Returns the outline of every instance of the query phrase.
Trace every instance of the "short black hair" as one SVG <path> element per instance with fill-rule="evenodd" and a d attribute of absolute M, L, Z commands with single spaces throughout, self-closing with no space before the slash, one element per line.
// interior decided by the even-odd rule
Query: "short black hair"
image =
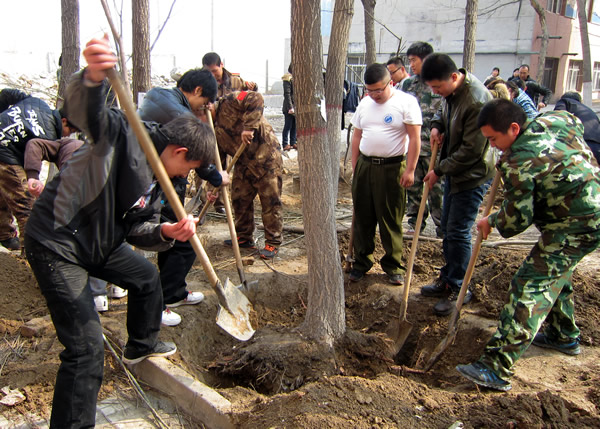
<path fill-rule="evenodd" d="M 429 55 L 433 53 L 433 47 L 428 43 L 420 41 L 413 43 L 408 49 L 406 55 L 409 56 L 417 56 L 422 60 Z"/>
<path fill-rule="evenodd" d="M 513 80 L 517 86 L 520 90 L 525 90 L 525 83 L 522 79 L 518 78 L 520 79 L 513 79 Z"/>
<path fill-rule="evenodd" d="M 368 66 L 365 71 L 364 78 L 365 84 L 370 85 L 380 82 L 387 78 L 391 78 L 390 74 L 386 66 L 379 63 L 375 63 Z"/>
<path fill-rule="evenodd" d="M 516 80 L 505 81 L 507 87 L 512 91 L 513 91 L 515 97 L 519 95 L 520 91 L 520 89 L 516 82 Z"/>
<path fill-rule="evenodd" d="M 500 69 L 497 67 L 495 67 L 491 70 L 494 71 L 495 70 L 499 72 L 497 73 L 500 73 Z"/>
<path fill-rule="evenodd" d="M 206 54 L 205 54 L 202 59 L 202 65 L 205 66 L 210 66 L 215 65 L 220 66 L 222 62 L 221 57 L 215 52 L 210 52 Z"/>
<path fill-rule="evenodd" d="M 518 124 L 521 128 L 525 124 L 527 117 L 522 107 L 511 101 L 500 98 L 496 98 L 484 104 L 479 114 L 477 121 L 477 127 L 480 128 L 487 125 L 491 127 L 495 132 L 505 133 L 509 130 L 510 126 L 513 122 Z"/>
<path fill-rule="evenodd" d="M 184 147 L 188 149 L 185 158 L 189 161 L 201 161 L 202 165 L 207 165 L 214 162 L 215 155 L 216 139 L 215 135 L 210 126 L 189 113 L 177 117 L 166 124 L 159 126 L 160 130 L 167 140 L 167 144 L 172 144 Z"/>
<path fill-rule="evenodd" d="M 522 64 L 519 68 L 519 69 L 525 67 L 527 67 L 528 70 L 530 70 L 530 66 L 527 64 Z"/>
<path fill-rule="evenodd" d="M 208 98 L 211 102 L 215 101 L 217 93 L 217 84 L 216 80 L 210 71 L 206 69 L 199 69 L 197 68 L 189 70 L 183 74 L 177 82 L 177 87 L 183 91 L 188 92 L 193 92 L 197 86 L 202 87 L 202 95 Z"/>
<path fill-rule="evenodd" d="M 581 95 L 578 92 L 572 91 L 568 92 L 565 92 L 561 97 L 562 100 L 563 98 L 575 100 L 581 103 L 582 101 Z"/>
<path fill-rule="evenodd" d="M 387 61 L 386 65 L 390 65 L 392 64 L 398 67 L 405 67 L 405 64 L 403 59 L 402 58 L 402 57 L 397 56 L 391 58 Z"/>
<path fill-rule="evenodd" d="M 78 127 L 73 124 L 72 123 L 68 118 L 65 110 L 64 105 L 57 109 L 61 118 L 61 119 L 65 119 L 67 123 L 67 126 L 78 131 L 79 132 L 81 131 Z"/>
<path fill-rule="evenodd" d="M 421 71 L 421 78 L 426 82 L 436 80 L 448 80 L 452 74 L 458 72 L 458 68 L 452 59 L 447 54 L 439 53 L 433 53 L 425 58 Z"/>

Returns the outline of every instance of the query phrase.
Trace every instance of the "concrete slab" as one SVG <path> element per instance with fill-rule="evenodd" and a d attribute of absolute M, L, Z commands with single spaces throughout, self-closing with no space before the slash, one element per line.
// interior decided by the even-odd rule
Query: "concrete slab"
<path fill-rule="evenodd" d="M 231 411 L 232 404 L 214 390 L 197 380 L 190 374 L 173 364 L 165 358 L 154 357 L 146 359 L 138 364 L 131 367 L 132 371 L 138 379 L 169 396 L 184 412 L 194 419 L 200 421 L 210 428 L 221 429 L 231 429 L 235 427 L 228 413 Z"/>

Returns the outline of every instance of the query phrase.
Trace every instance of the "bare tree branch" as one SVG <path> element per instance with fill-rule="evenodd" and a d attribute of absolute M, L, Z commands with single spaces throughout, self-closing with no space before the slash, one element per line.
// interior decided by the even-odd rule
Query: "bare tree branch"
<path fill-rule="evenodd" d="M 160 28 L 156 37 L 150 47 L 150 52 L 152 51 L 159 38 L 167 23 L 170 18 L 172 12 L 175 4 L 177 0 L 173 0 L 168 14 L 165 20 Z"/>

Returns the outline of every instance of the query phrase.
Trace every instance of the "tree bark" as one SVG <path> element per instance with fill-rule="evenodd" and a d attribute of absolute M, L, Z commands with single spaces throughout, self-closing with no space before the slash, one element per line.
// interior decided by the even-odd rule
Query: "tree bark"
<path fill-rule="evenodd" d="M 333 17 L 331 36 L 329 43 L 325 81 L 325 95 L 327 110 L 327 135 L 333 154 L 339 154 L 339 144 L 341 137 L 341 122 L 343 98 L 343 87 L 350 29 L 354 8 L 354 0 L 336 0 Z M 331 162 L 332 176 L 337 178 L 339 174 L 339 163 Z M 331 183 L 334 203 L 337 199 L 337 179 Z"/>
<path fill-rule="evenodd" d="M 62 42 L 61 58 L 62 63 L 59 70 L 58 94 L 57 107 L 62 107 L 67 84 L 69 79 L 72 74 L 79 70 L 80 66 L 79 60 L 80 56 L 79 4 L 79 0 L 61 0 Z"/>
<path fill-rule="evenodd" d="M 537 13 L 540 24 L 542 31 L 542 36 L 540 49 L 538 57 L 538 68 L 537 72 L 536 79 L 539 84 L 543 83 L 543 77 L 544 73 L 545 63 L 549 39 L 549 34 L 547 25 L 546 20 L 545 9 L 540 4 L 537 0 L 529 0 L 532 6 Z"/>
<path fill-rule="evenodd" d="M 592 108 L 592 73 L 591 54 L 589 40 L 587 21 L 587 17 L 586 0 L 577 0 L 577 5 L 580 28 L 580 33 L 582 46 L 583 66 L 583 103 Z"/>
<path fill-rule="evenodd" d="M 332 164 L 338 165 L 338 153 L 327 140 L 326 123 L 321 113 L 323 105 L 324 87 L 322 71 L 322 56 L 320 22 L 320 0 L 291 0 L 291 44 L 298 136 L 300 177 L 308 263 L 308 300 L 306 317 L 300 329 L 306 337 L 332 345 L 345 331 L 344 293 L 342 272 L 339 254 L 335 224 L 335 199 L 332 187 L 337 185 L 337 170 L 334 176 Z"/>
<path fill-rule="evenodd" d="M 464 35 L 463 58 L 463 66 L 467 71 L 474 72 L 475 64 L 475 52 L 477 28 L 477 22 L 478 0 L 467 0 L 465 12 L 465 30 Z"/>
<path fill-rule="evenodd" d="M 132 71 L 133 75 L 132 79 L 133 83 L 133 101 L 137 104 L 139 93 L 144 93 L 150 90 L 151 86 L 150 46 L 149 29 L 149 0 L 134 0 L 132 3 L 132 23 L 133 29 L 132 33 L 133 43 L 132 57 L 133 69 Z"/>
<path fill-rule="evenodd" d="M 375 38 L 374 21 L 376 0 L 361 0 L 363 5 L 364 11 L 365 40 L 366 47 L 365 54 L 365 62 L 367 66 L 368 66 L 376 62 L 376 47 Z"/>

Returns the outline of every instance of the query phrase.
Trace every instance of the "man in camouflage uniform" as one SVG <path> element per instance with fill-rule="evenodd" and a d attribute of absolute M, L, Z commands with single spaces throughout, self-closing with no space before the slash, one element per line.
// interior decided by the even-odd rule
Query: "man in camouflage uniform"
<path fill-rule="evenodd" d="M 422 63 L 425 57 L 433 52 L 431 45 L 425 42 L 414 42 L 407 51 L 407 56 L 414 75 L 404 82 L 402 90 L 416 97 L 419 103 L 422 113 L 423 125 L 421 129 L 421 149 L 415 172 L 415 178 L 414 185 L 407 189 L 407 212 L 409 228 L 408 232 L 414 231 L 423 190 L 423 179 L 427 173 L 431 156 L 430 136 L 431 132 L 431 120 L 440 106 L 442 97 L 433 93 L 428 85 L 420 77 Z M 436 228 L 437 237 L 442 237 L 441 225 L 442 203 L 443 192 L 442 181 L 438 181 L 429 192 L 428 201 L 423 216 L 422 229 L 425 228 L 427 218 L 430 213 Z"/>
<path fill-rule="evenodd" d="M 271 126 L 263 116 L 264 100 L 259 93 L 252 91 L 232 92 L 215 103 L 215 131 L 220 149 L 233 156 L 241 144 L 249 144 L 236 164 L 232 181 L 231 198 L 235 215 L 235 225 L 240 247 L 250 248 L 254 247 L 253 233 L 255 228 L 254 219 L 254 200 L 257 194 L 260 198 L 265 235 L 265 248 L 260 251 L 262 259 L 271 259 L 278 253 L 278 249 L 282 242 L 282 233 L 283 225 L 281 196 L 283 165 L 278 141 Z"/>
<path fill-rule="evenodd" d="M 473 364 L 456 366 L 460 373 L 477 384 L 500 390 L 510 390 L 511 368 L 532 342 L 537 346 L 554 349 L 569 355 L 580 354 L 579 330 L 575 323 L 572 278 L 573 272 L 580 259 L 600 246 L 600 169 L 592 161 L 593 155 L 583 140 L 583 126 L 579 120 L 567 112 L 547 112 L 530 121 L 519 106 L 507 100 L 497 99 L 484 105 L 478 120 L 482 132 L 492 145 L 504 152 L 497 166 L 502 172 L 505 190 L 503 203 L 499 210 L 477 223 L 485 239 L 494 226 L 504 238 L 514 236 L 534 224 L 542 235 L 513 278 L 508 302 L 502 310 L 497 330 L 486 346 L 480 359 Z M 545 320 L 547 324 L 543 332 L 537 333 Z"/>
<path fill-rule="evenodd" d="M 248 81 L 244 81 L 239 74 L 235 74 L 230 72 L 224 68 L 221 58 L 216 52 L 209 52 L 202 57 L 202 66 L 211 72 L 215 78 L 218 86 L 217 91 L 217 100 L 235 91 L 257 91 L 258 87 L 256 83 Z M 220 194 L 214 204 L 215 211 L 221 214 L 225 214 L 224 203 L 222 194 Z M 222 169 L 226 170 L 227 163 L 226 154 L 220 150 L 220 155 L 222 162 Z"/>

